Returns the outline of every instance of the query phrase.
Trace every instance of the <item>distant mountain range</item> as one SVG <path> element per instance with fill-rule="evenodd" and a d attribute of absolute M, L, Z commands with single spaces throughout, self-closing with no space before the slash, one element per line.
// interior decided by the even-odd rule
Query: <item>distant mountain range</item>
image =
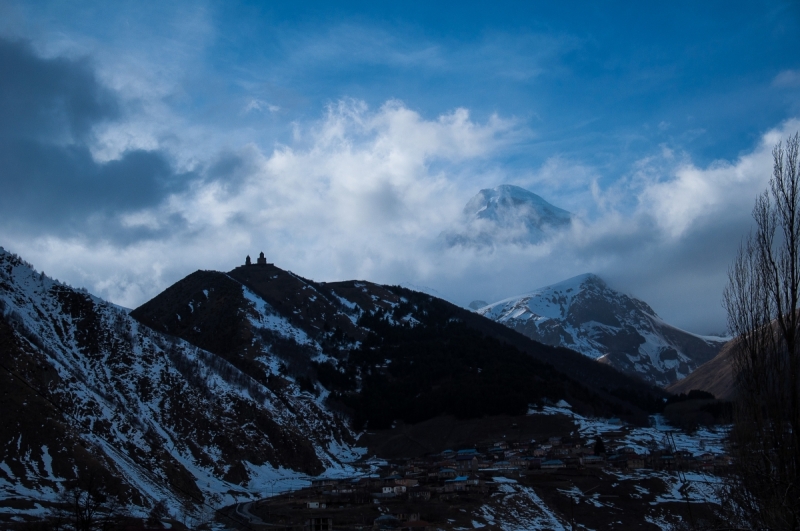
<path fill-rule="evenodd" d="M 524 244 L 535 244 L 560 231 L 569 228 L 573 219 L 572 214 L 547 202 L 541 197 L 520 187 L 511 185 L 502 185 L 495 188 L 482 190 L 468 202 L 457 225 L 441 234 L 446 246 L 466 246 L 489 247 L 503 243 Z"/>
<path fill-rule="evenodd" d="M 592 274 L 585 274 L 477 309 L 478 313 L 545 344 L 570 348 L 628 374 L 638 376 L 656 385 L 663 386 L 684 378 L 702 364 L 716 356 L 728 339 L 722 337 L 700 336 L 681 330 L 666 323 L 644 302 L 611 289 L 601 278 Z"/>

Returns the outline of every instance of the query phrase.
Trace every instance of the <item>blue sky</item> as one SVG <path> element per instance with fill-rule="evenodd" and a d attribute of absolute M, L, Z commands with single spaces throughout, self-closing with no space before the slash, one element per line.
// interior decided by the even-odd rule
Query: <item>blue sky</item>
<path fill-rule="evenodd" d="M 5 105 L 0 104 L 0 207 L 0 243 L 52 275 L 132 307 L 195 269 L 228 269 L 262 249 L 279 265 L 320 281 L 353 278 L 425 286 L 462 305 L 476 298 L 492 301 L 590 271 L 648 302 L 667 320 L 701 334 L 725 329 L 719 302 L 727 265 L 747 228 L 752 202 L 769 177 L 771 145 L 796 130 L 800 104 L 800 7 L 794 2 L 674 2 L 661 4 L 621 2 L 362 3 L 218 2 L 5 2 L 0 4 L 3 71 L 13 74 L 0 84 Z M 492 251 L 442 250 L 436 240 L 476 192 L 505 183 L 519 184 L 581 217 L 579 227 L 561 239 L 533 247 L 500 246 Z"/>

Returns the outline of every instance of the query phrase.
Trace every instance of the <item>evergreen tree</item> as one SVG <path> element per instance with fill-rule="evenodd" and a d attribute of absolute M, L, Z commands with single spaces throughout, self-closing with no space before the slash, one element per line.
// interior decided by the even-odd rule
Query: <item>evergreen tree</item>
<path fill-rule="evenodd" d="M 594 446 L 594 454 L 597 455 L 605 455 L 606 451 L 604 443 L 601 437 L 599 435 L 596 439 Z"/>

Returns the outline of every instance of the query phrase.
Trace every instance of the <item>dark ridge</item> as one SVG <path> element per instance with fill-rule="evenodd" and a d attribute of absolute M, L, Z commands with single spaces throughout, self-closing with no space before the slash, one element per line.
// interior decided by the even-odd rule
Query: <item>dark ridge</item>
<path fill-rule="evenodd" d="M 662 411 L 663 401 L 670 394 L 634 376 L 627 375 L 609 366 L 597 362 L 575 351 L 561 347 L 554 347 L 537 342 L 511 329 L 473 312 L 461 308 L 445 301 L 440 301 L 449 307 L 454 316 L 476 330 L 507 343 L 543 362 L 550 364 L 556 369 L 591 389 L 598 391 L 603 391 L 632 404 L 637 404 L 639 409 L 650 413 Z M 412 294 L 417 293 L 398 286 L 392 286 L 393 290 L 399 293 Z"/>
<path fill-rule="evenodd" d="M 190 343 L 220 356 L 250 376 L 264 382 L 264 371 L 252 359 L 253 333 L 248 327 L 242 326 L 247 306 L 240 284 L 223 273 L 199 270 L 180 280 L 146 303 L 130 312 L 131 316 L 141 323 L 157 331 L 184 339 Z"/>
<path fill-rule="evenodd" d="M 316 380 L 332 391 L 330 405 L 350 413 L 356 427 L 389 427 L 396 419 L 412 424 L 442 415 L 470 418 L 503 414 L 517 415 L 526 413 L 529 405 L 565 399 L 579 412 L 589 415 L 620 416 L 633 423 L 645 423 L 648 413 L 662 411 L 666 392 L 568 349 L 547 346 L 480 315 L 428 295 L 397 286 L 383 286 L 363 281 L 315 283 L 269 264 L 237 267 L 227 274 L 207 271 L 194 272 L 130 314 L 136 319 L 160 331 L 174 335 L 221 356 L 255 378 L 265 380 L 264 367 L 254 361 L 266 345 L 289 366 L 289 373 L 308 391 Z M 338 364 L 310 362 L 311 354 L 297 351 L 308 348 L 250 325 L 247 316 L 249 304 L 242 294 L 243 285 L 260 297 L 281 316 L 319 342 L 325 353 L 339 360 Z M 357 341 L 359 348 L 349 348 Z"/>
<path fill-rule="evenodd" d="M 264 266 L 239 266 L 227 274 L 241 283 L 262 298 L 293 325 L 301 329 L 319 342 L 327 330 L 336 328 L 351 337 L 361 339 L 363 334 L 346 315 L 346 310 L 327 285 L 313 282 L 271 264 Z"/>

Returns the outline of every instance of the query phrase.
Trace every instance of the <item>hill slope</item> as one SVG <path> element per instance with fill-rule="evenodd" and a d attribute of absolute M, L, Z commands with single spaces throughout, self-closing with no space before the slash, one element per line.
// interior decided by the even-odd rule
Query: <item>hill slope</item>
<path fill-rule="evenodd" d="M 4 387 L 0 444 L 0 506 L 12 499 L 15 514 L 40 515 L 77 476 L 89 474 L 103 478 L 107 488 L 141 511 L 164 499 L 176 515 L 185 504 L 196 507 L 204 502 L 216 505 L 261 494 L 268 482 L 287 475 L 316 474 L 330 468 L 342 468 L 341 460 L 358 456 L 349 451 L 354 436 L 344 424 L 321 405 L 315 396 L 301 391 L 292 381 L 279 376 L 258 381 L 217 355 L 175 337 L 156 332 L 128 316 L 127 311 L 44 276 L 16 256 L 0 248 L 0 354 Z"/>
<path fill-rule="evenodd" d="M 239 267 L 227 273 L 195 272 L 130 314 L 155 329 L 172 333 L 220 355 L 259 381 L 282 372 L 308 389 L 322 394 L 332 391 L 325 404 L 350 413 L 356 426 L 387 427 L 396 419 L 414 423 L 443 413 L 464 417 L 525 412 L 530 403 L 566 398 L 589 413 L 621 415 L 640 419 L 644 416 L 643 403 L 655 408 L 661 393 L 608 367 L 600 366 L 575 352 L 542 345 L 482 317 L 434 297 L 396 286 L 382 286 L 362 281 L 315 283 L 271 265 Z"/>
<path fill-rule="evenodd" d="M 717 398 L 723 400 L 732 400 L 735 395 L 735 384 L 732 366 L 732 359 L 735 343 L 733 339 L 724 345 L 717 356 L 702 365 L 684 379 L 676 381 L 666 388 L 669 392 L 676 394 L 687 393 L 692 390 L 702 390 L 711 393 Z"/>

